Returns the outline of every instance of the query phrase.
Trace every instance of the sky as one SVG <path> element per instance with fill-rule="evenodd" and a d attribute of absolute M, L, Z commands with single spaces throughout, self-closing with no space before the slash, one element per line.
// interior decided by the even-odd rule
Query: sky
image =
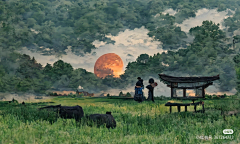
<path fill-rule="evenodd" d="M 128 29 L 119 33 L 117 36 L 112 36 L 110 35 L 106 36 L 115 41 L 115 44 L 107 44 L 101 41 L 94 41 L 93 43 L 97 49 L 93 50 L 91 54 L 87 54 L 84 56 L 78 56 L 74 54 L 70 51 L 70 46 L 67 55 L 63 55 L 61 58 L 57 58 L 54 56 L 45 56 L 38 53 L 27 50 L 27 48 L 23 48 L 20 53 L 28 54 L 32 57 L 34 56 L 36 60 L 44 66 L 48 63 L 52 64 L 60 59 L 66 62 L 71 64 L 75 69 L 79 68 L 83 68 L 90 72 L 94 72 L 94 65 L 97 59 L 104 54 L 109 53 L 114 53 L 118 55 L 122 58 L 124 65 L 123 72 L 129 61 L 130 62 L 135 61 L 137 57 L 141 54 L 147 53 L 148 55 L 152 55 L 166 51 L 162 49 L 161 42 L 157 41 L 151 41 L 154 40 L 147 35 L 148 31 L 146 28 L 142 27 L 141 28 L 137 28 L 133 30 Z M 188 33 L 189 29 L 196 26 L 201 26 L 202 22 L 206 20 L 210 20 L 216 23 L 220 23 L 220 28 L 222 29 L 226 28 L 222 25 L 223 19 L 228 18 L 228 11 L 219 12 L 215 9 L 209 10 L 204 8 L 197 11 L 195 18 L 190 18 L 184 21 L 180 24 L 175 24 L 180 26 L 182 30 Z M 158 88 L 155 89 L 156 93 L 169 94 L 171 90 L 164 85 L 164 84 L 160 84 Z M 162 13 L 168 13 L 172 15 L 176 14 L 176 11 L 172 10 L 173 9 L 169 9 Z M 213 92 L 213 90 L 209 90 L 206 92 Z"/>

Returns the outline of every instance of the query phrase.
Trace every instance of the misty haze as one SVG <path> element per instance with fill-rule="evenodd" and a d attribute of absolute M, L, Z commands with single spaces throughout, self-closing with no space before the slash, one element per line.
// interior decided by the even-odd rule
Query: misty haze
<path fill-rule="evenodd" d="M 90 72 L 94 73 L 94 65 L 97 59 L 101 56 L 108 53 L 115 53 L 120 56 L 123 61 L 124 65 L 124 72 L 128 64 L 134 62 L 142 54 L 148 54 L 149 56 L 153 56 L 158 53 L 166 52 L 172 49 L 163 49 L 163 42 L 155 40 L 148 35 L 149 32 L 150 31 L 143 26 L 139 28 L 134 28 L 133 30 L 127 29 L 119 32 L 116 36 L 112 36 L 110 33 L 105 36 L 115 42 L 107 44 L 107 42 L 96 40 L 91 43 L 97 48 L 93 49 L 91 53 L 87 53 L 81 56 L 74 53 L 71 48 L 73 46 L 69 45 L 67 50 L 65 50 L 67 54 L 57 55 L 43 55 L 39 52 L 33 50 L 25 47 L 18 51 L 22 54 L 26 54 L 30 56 L 35 58 L 37 62 L 38 62 L 44 66 L 48 63 L 51 64 L 59 60 L 63 60 L 63 61 L 71 64 L 74 69 L 83 68 Z M 201 26 L 202 22 L 206 20 L 210 20 L 216 23 L 220 23 L 220 30 L 226 30 L 226 26 L 223 26 L 224 20 L 229 17 L 232 17 L 235 12 L 229 9 L 218 13 L 216 9 L 209 10 L 204 8 L 198 10 L 195 17 L 193 17 L 183 20 L 182 23 L 175 23 L 174 25 L 178 26 L 186 33 L 188 38 L 182 38 L 190 44 L 193 42 L 194 36 L 189 34 L 190 29 L 197 26 Z M 215 83 L 214 85 L 206 89 L 206 93 L 211 94 L 232 94 L 236 93 L 236 89 L 233 87 L 228 88 L 228 90 L 219 88 Z M 120 91 L 129 92 L 133 93 L 134 89 L 135 81 L 128 83 L 128 88 L 120 89 L 122 88 L 113 88 L 109 87 L 104 91 L 100 91 L 103 93 L 109 93 L 112 95 L 118 95 Z M 170 96 L 170 89 L 165 86 L 162 82 L 158 82 L 161 84 L 155 89 L 156 96 Z M 157 82 L 159 79 L 157 74 L 162 72 L 163 73 L 169 74 L 170 71 L 164 70 L 154 73 L 154 74 L 150 72 L 148 73 L 137 75 L 136 74 L 134 78 L 138 76 L 144 76 L 149 77 L 143 81 L 147 85 L 148 78 L 151 78 L 147 75 L 151 75 Z M 170 72 L 174 76 L 185 76 L 196 75 L 196 73 L 188 72 L 184 73 L 178 69 Z M 173 16 L 178 13 L 172 9 L 168 9 L 161 13 L 168 14 Z M 157 19 L 161 16 L 158 14 L 152 19 Z M 187 49 L 181 46 L 175 48 L 179 49 Z M 205 72 L 197 74 L 200 76 L 204 76 Z M 237 77 L 233 71 L 232 78 Z M 89 91 L 98 93 L 100 92 L 91 90 Z M 161 24 L 161 21 L 155 24 Z M 45 48 L 46 50 L 50 50 L 49 48 Z M 133 77 L 129 78 L 133 80 Z M 145 88 L 145 94 L 147 91 Z M 42 49 L 44 47 L 39 47 Z M 231 15 L 228 14 L 231 12 Z M 176 50 L 173 51 L 177 52 Z"/>
<path fill-rule="evenodd" d="M 0 5 L 0 143 L 60 143 L 104 143 L 127 143 L 131 144 L 140 143 L 165 143 L 169 144 L 176 143 L 190 144 L 201 143 L 239 143 L 240 86 L 240 0 L 142 0 L 1 0 Z M 226 136 L 224 132 L 232 133 Z"/>

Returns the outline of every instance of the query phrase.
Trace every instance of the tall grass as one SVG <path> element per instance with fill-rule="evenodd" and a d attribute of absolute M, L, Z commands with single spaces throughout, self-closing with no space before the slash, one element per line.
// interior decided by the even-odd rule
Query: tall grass
<path fill-rule="evenodd" d="M 156 103 L 144 102 L 140 104 L 133 101 L 85 99 L 74 102 L 83 107 L 85 114 L 102 113 L 106 113 L 106 111 L 111 111 L 117 123 L 117 128 L 109 130 L 103 126 L 99 128 L 95 126 L 91 127 L 87 126 L 83 119 L 80 125 L 76 125 L 74 119 L 66 120 L 59 118 L 55 121 L 54 113 L 49 114 L 47 111 L 37 111 L 37 105 L 30 105 L 25 106 L 19 105 L 5 105 L 0 116 L 0 143 L 159 143 L 163 144 L 176 143 L 230 143 L 231 140 L 234 143 L 240 143 L 240 133 L 239 135 L 240 122 L 238 116 L 226 117 L 225 121 L 220 114 L 220 110 L 215 110 L 219 108 L 224 108 L 226 110 L 240 109 L 239 101 L 233 100 L 213 100 L 205 101 L 206 114 L 199 113 L 193 114 L 193 107 L 190 107 L 189 112 L 184 112 L 178 113 L 176 108 L 172 109 L 174 113 L 169 114 L 169 108 L 164 106 L 167 101 L 156 100 Z M 222 129 L 233 129 L 234 133 L 233 135 L 234 139 L 233 140 L 227 139 L 214 139 L 214 136 L 223 136 Z M 61 103 L 66 105 L 73 100 L 61 98 L 61 102 L 57 99 L 54 100 L 56 104 Z M 206 136 L 212 135 L 213 139 L 209 140 L 205 140 L 197 139 L 196 137 L 201 135 Z"/>

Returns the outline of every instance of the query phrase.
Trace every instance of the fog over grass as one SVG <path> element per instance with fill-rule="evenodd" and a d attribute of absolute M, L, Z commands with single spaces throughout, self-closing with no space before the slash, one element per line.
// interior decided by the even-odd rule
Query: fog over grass
<path fill-rule="evenodd" d="M 39 98 L 43 98 L 41 99 L 36 99 L 35 100 L 36 96 L 35 94 L 28 93 L 20 94 L 4 93 L 0 93 L 0 100 L 3 101 L 10 101 L 14 98 L 16 100 L 20 103 L 24 102 L 22 101 L 27 102 L 40 102 L 40 101 L 52 98 L 53 97 L 42 96 L 38 96 Z"/>

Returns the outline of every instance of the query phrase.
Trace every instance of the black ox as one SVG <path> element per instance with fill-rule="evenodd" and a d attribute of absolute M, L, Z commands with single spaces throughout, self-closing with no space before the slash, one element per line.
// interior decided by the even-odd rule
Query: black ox
<path fill-rule="evenodd" d="M 111 112 L 106 112 L 106 114 L 92 114 L 88 116 L 85 117 L 88 119 L 88 125 L 91 126 L 92 126 L 92 122 L 96 124 L 98 128 L 99 127 L 102 125 L 107 125 L 105 126 L 109 129 L 110 128 L 114 129 L 112 128 L 116 128 L 116 122 L 114 118 L 111 114 Z"/>
<path fill-rule="evenodd" d="M 58 116 L 65 119 L 70 119 L 74 118 L 76 121 L 80 121 L 81 119 L 84 115 L 84 113 L 82 107 L 77 105 L 78 106 L 65 106 L 57 105 L 55 106 L 48 106 L 40 108 L 38 109 L 41 110 L 48 110 L 56 112 L 60 115 Z"/>

